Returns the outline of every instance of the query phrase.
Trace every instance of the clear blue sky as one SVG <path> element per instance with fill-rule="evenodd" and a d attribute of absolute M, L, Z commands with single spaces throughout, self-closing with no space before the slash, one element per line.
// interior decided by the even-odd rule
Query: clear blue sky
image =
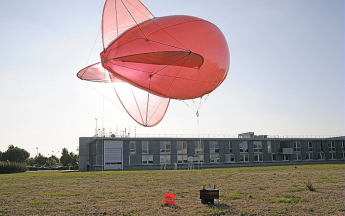
<path fill-rule="evenodd" d="M 99 54 L 102 48 L 99 34 L 103 5 L 104 1 L 88 0 L 63 0 L 55 1 L 33 0 L 0 0 L 0 67 L 0 151 L 5 151 L 10 144 L 26 149 L 36 157 L 36 148 L 45 155 L 56 153 L 66 146 L 69 151 L 76 151 L 79 137 L 94 135 L 97 117 L 99 127 L 112 132 L 125 130 L 139 134 L 235 134 L 252 131 L 256 134 L 281 135 L 344 135 L 344 0 L 338 0 L 213 0 L 167 0 L 163 1 L 141 0 L 156 17 L 179 14 L 191 15 L 211 21 L 223 31 L 229 46 L 231 58 L 228 77 L 221 86 L 211 93 L 200 110 L 199 124 L 194 112 L 180 101 L 172 101 L 162 122 L 153 128 L 145 128 L 135 123 L 122 108 L 113 90 L 108 85 L 96 84 L 87 84 L 76 77 L 76 73 L 85 66 L 99 61 Z"/>

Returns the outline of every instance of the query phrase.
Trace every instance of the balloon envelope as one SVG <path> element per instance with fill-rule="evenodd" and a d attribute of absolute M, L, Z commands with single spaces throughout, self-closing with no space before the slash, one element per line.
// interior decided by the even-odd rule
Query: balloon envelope
<path fill-rule="evenodd" d="M 200 97 L 211 92 L 223 82 L 227 75 L 229 69 L 230 57 L 227 43 L 221 31 L 212 23 L 196 17 L 180 15 L 161 17 L 154 17 L 150 11 L 138 0 L 107 0 L 103 9 L 102 26 L 103 52 L 101 52 L 101 63 L 94 64 L 79 71 L 77 75 L 80 79 L 97 82 L 112 82 L 117 95 L 124 108 L 135 121 L 144 126 L 153 126 L 159 123 L 166 113 L 170 99 L 191 99 Z"/>
<path fill-rule="evenodd" d="M 116 76 L 121 79 L 153 94 L 174 99 L 191 99 L 200 97 L 211 92 L 221 84 L 227 75 L 230 61 L 228 47 L 225 39 L 222 33 L 214 24 L 196 17 L 186 16 L 175 16 L 159 17 L 144 22 L 128 30 L 121 35 L 101 53 L 102 63 L 103 67 Z"/>

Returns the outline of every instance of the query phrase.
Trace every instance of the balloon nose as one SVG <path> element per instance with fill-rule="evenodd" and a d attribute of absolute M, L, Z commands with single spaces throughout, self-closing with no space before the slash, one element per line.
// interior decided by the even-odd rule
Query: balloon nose
<path fill-rule="evenodd" d="M 103 61 L 104 63 L 108 63 L 109 60 L 106 58 L 104 58 Z"/>

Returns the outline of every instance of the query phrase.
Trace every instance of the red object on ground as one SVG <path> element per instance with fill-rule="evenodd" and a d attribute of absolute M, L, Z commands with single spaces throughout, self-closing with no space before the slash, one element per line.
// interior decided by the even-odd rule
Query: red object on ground
<path fill-rule="evenodd" d="M 175 205 L 175 194 L 166 193 L 165 195 L 164 193 L 164 202 L 163 202 L 164 204 Z"/>

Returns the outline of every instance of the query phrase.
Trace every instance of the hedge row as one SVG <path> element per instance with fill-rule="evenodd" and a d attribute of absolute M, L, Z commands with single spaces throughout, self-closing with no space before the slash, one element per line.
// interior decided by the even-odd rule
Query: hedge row
<path fill-rule="evenodd" d="M 52 167 L 33 167 L 29 166 L 27 167 L 28 171 L 34 171 L 49 170 L 77 170 L 80 168 L 77 166 L 66 166 L 66 167 L 64 166 L 56 168 L 54 167 L 50 168 Z"/>
<path fill-rule="evenodd" d="M 12 173 L 25 172 L 27 170 L 26 165 L 25 163 L 21 163 L 11 162 L 0 161 L 0 174 L 5 173 Z"/>

